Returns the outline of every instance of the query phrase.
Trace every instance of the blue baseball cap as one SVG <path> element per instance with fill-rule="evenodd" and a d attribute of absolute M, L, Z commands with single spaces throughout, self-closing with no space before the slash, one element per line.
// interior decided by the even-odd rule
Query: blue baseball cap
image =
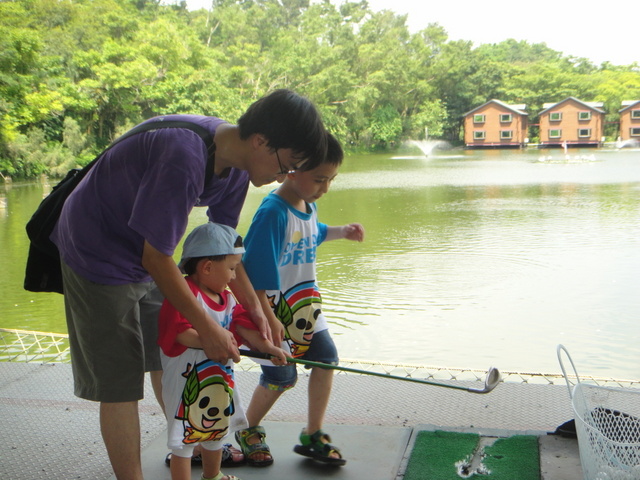
<path fill-rule="evenodd" d="M 197 227 L 186 237 L 183 247 L 182 257 L 178 265 L 182 269 L 189 259 L 194 258 L 236 254 L 242 254 L 245 252 L 240 235 L 231 227 L 221 224 L 211 222 Z"/>

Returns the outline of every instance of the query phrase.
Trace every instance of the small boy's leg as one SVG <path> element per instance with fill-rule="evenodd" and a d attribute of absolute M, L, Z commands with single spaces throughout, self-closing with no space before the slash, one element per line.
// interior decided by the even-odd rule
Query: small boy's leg
<path fill-rule="evenodd" d="M 203 462 L 203 467 L 202 476 L 207 479 L 211 478 L 215 478 L 220 472 L 222 456 L 222 449 L 214 450 L 208 450 L 203 448 L 201 453 Z"/>
<path fill-rule="evenodd" d="M 191 457 L 182 457 L 172 454 L 171 459 L 170 465 L 171 477 L 172 480 L 191 480 Z"/>

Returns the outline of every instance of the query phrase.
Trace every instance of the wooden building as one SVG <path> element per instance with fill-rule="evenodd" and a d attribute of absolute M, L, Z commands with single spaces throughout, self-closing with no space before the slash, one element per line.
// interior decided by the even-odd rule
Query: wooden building
<path fill-rule="evenodd" d="M 640 100 L 634 100 L 632 101 L 623 101 L 622 104 L 623 108 L 619 110 L 620 116 L 620 140 L 622 141 L 633 140 L 640 141 Z"/>
<path fill-rule="evenodd" d="M 584 102 L 573 97 L 569 97 L 561 102 L 543 105 L 544 109 L 539 113 L 539 120 L 540 138 L 539 143 L 541 147 L 556 146 L 600 146 L 603 142 L 605 113 L 602 102 Z"/>
<path fill-rule="evenodd" d="M 510 105 L 494 99 L 464 114 L 464 141 L 467 147 L 524 147 L 528 139 L 528 114 L 524 111 L 527 105 Z"/>

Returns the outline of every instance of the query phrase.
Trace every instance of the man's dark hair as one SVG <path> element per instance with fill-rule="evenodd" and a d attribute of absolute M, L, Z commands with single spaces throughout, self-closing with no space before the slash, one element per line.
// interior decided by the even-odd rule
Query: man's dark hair
<path fill-rule="evenodd" d="M 269 147 L 276 149 L 291 149 L 295 157 L 302 159 L 308 159 L 307 163 L 314 168 L 325 159 L 327 152 L 327 134 L 319 112 L 310 100 L 292 91 L 285 89 L 279 89 L 253 103 L 238 120 L 240 138 L 246 139 L 253 134 L 262 134 L 267 138 Z"/>

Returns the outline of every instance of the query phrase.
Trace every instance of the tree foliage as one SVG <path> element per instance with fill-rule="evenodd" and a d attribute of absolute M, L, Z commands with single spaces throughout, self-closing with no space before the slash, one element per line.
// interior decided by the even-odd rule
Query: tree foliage
<path fill-rule="evenodd" d="M 559 101 L 570 95 L 588 101 L 603 101 L 614 123 L 622 100 L 640 99 L 640 66 L 617 66 L 607 63 L 597 66 L 582 58 L 568 57 L 543 45 L 508 39 L 498 44 L 474 46 L 469 41 L 449 41 L 445 30 L 434 22 L 421 32 L 409 32 L 405 17 L 387 10 L 372 12 L 366 0 L 342 2 L 337 6 L 327 0 L 212 0 L 210 10 L 187 11 L 184 1 L 167 5 L 155 0 L 0 0 L 0 174 L 26 178 L 45 172 L 59 175 L 71 166 L 88 162 L 94 154 L 131 126 L 150 116 L 171 113 L 193 113 L 217 116 L 234 123 L 249 104 L 275 88 L 291 88 L 313 100 L 321 110 L 328 128 L 350 149 L 387 149 L 407 139 L 423 139 L 425 134 L 460 143 L 462 114 L 493 98 L 510 103 L 525 103 L 533 121 L 545 102 Z M 616 136 L 615 125 L 609 124 L 607 134 Z"/>

